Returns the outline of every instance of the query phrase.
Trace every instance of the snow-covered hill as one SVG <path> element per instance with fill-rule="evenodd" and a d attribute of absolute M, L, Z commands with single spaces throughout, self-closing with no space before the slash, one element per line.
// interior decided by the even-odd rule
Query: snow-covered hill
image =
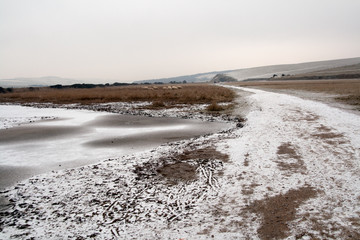
<path fill-rule="evenodd" d="M 248 79 L 259 78 L 270 78 L 275 74 L 279 75 L 283 74 L 288 75 L 307 73 L 332 68 L 358 64 L 360 63 L 360 57 L 354 58 L 332 60 L 324 61 L 310 62 L 295 64 L 286 64 L 246 68 L 234 70 L 218 71 L 173 77 L 167 78 L 136 81 L 133 83 L 152 83 L 161 82 L 165 83 L 176 82 L 207 82 L 212 80 L 215 75 L 220 74 L 228 75 L 240 81 Z M 85 80 L 56 77 L 50 76 L 51 77 L 26 78 L 0 79 L 0 87 L 19 87 L 42 86 L 47 86 L 59 84 L 68 85 L 78 83 L 93 83 L 93 84 L 109 82 L 109 81 L 102 79 L 89 79 Z"/>
<path fill-rule="evenodd" d="M 360 63 L 360 57 L 358 58 L 340 59 L 334 60 L 311 62 L 302 63 L 294 64 L 286 64 L 256 67 L 233 70 L 221 71 L 205 73 L 197 74 L 193 75 L 181 76 L 170 78 L 156 79 L 150 80 L 138 81 L 135 83 L 142 83 L 149 82 L 147 83 L 161 82 L 168 83 L 173 81 L 178 82 L 183 82 L 184 80 L 188 82 L 207 82 L 211 80 L 215 76 L 218 74 L 224 74 L 234 78 L 240 81 L 248 79 L 259 78 L 270 78 L 275 74 L 280 75 L 282 74 L 289 75 L 312 72 L 332 68 L 356 64 Z"/>

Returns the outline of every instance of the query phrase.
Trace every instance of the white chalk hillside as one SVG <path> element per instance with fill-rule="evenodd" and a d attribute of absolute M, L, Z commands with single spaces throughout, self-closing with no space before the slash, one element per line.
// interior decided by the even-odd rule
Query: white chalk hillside
<path fill-rule="evenodd" d="M 208 82 L 212 80 L 217 74 L 224 74 L 228 76 L 232 77 L 240 81 L 252 78 L 270 78 L 275 74 L 280 75 L 285 74 L 285 75 L 289 74 L 292 75 L 297 74 L 306 73 L 338 67 L 356 64 L 360 64 L 360 58 L 351 58 L 347 59 L 341 59 L 324 61 L 310 62 L 301 63 L 295 64 L 283 64 L 245 68 L 233 70 L 219 71 L 206 73 L 202 73 L 191 75 L 168 78 L 148 80 L 141 81 L 137 81 L 137 83 L 150 82 L 161 82 L 168 83 L 172 81 L 181 82 L 185 81 L 190 82 Z"/>

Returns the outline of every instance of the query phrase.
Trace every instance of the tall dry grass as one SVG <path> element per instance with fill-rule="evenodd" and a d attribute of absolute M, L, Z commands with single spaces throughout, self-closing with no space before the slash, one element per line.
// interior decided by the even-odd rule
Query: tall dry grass
<path fill-rule="evenodd" d="M 31 89 L 15 89 L 11 92 L 0 94 L 0 102 L 11 102 L 26 103 L 33 102 L 42 103 L 46 102 L 60 104 L 80 103 L 84 104 L 114 102 L 133 102 L 140 101 L 161 102 L 171 104 L 197 104 L 217 102 L 231 102 L 235 97 L 235 93 L 227 88 L 206 84 L 187 84 L 179 86 L 180 85 L 173 86 L 170 90 L 169 86 L 125 86 L 85 89 L 62 89 L 40 88 L 35 90 Z"/>

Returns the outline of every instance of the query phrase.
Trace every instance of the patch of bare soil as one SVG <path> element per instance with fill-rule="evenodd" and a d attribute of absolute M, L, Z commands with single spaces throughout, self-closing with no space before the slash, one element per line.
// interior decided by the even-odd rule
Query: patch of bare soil
<path fill-rule="evenodd" d="M 189 164 L 185 162 L 177 162 L 179 163 L 168 164 L 161 167 L 157 169 L 157 172 L 167 179 L 173 179 L 183 181 L 188 181 L 195 180 L 196 178 L 196 168 L 192 165 Z"/>
<path fill-rule="evenodd" d="M 138 179 L 147 179 L 153 177 L 157 177 L 164 178 L 168 183 L 174 184 L 180 181 L 181 182 L 192 181 L 197 179 L 197 172 L 201 172 L 209 178 L 211 184 L 211 179 L 214 172 L 212 169 L 219 169 L 222 167 L 223 163 L 229 161 L 229 156 L 218 151 L 212 146 L 208 147 L 184 151 L 183 153 L 170 156 L 163 156 L 157 161 L 147 162 L 141 165 L 136 166 L 134 172 L 138 175 Z M 221 170 L 216 172 L 221 176 Z"/>
<path fill-rule="evenodd" d="M 278 149 L 277 154 L 282 155 L 286 155 L 293 158 L 300 158 L 300 157 L 296 152 L 292 144 L 288 142 L 289 143 L 284 143 L 278 147 Z"/>
<path fill-rule="evenodd" d="M 258 228 L 258 233 L 261 239 L 278 239 L 288 237 L 288 233 L 289 229 L 288 222 L 293 221 L 296 217 L 296 209 L 307 200 L 316 196 L 317 192 L 315 189 L 309 186 L 307 186 L 297 189 L 293 189 L 284 194 L 281 194 L 276 196 L 253 202 L 246 210 L 257 214 L 262 215 L 262 223 L 259 229 Z"/>
<path fill-rule="evenodd" d="M 340 133 L 334 133 L 332 129 L 322 125 L 316 129 L 320 130 L 319 131 L 318 133 L 312 134 L 313 137 L 324 140 L 324 142 L 325 142 L 330 145 L 337 146 L 337 145 L 346 143 L 346 141 L 344 141 L 344 134 Z"/>
<path fill-rule="evenodd" d="M 322 132 L 330 132 L 332 129 L 321 124 L 321 126 L 316 128 L 318 129 L 317 130 L 321 131 Z"/>
<path fill-rule="evenodd" d="M 341 101 L 347 102 L 348 103 L 352 105 L 360 105 L 360 96 L 356 95 L 351 95 L 342 97 L 335 98 Z"/>
<path fill-rule="evenodd" d="M 329 139 L 338 138 L 345 137 L 343 136 L 345 135 L 336 133 L 330 132 L 328 133 L 321 133 L 313 134 L 313 136 L 321 139 Z"/>
<path fill-rule="evenodd" d="M 213 159 L 211 160 L 217 159 L 221 160 L 224 162 L 228 162 L 229 160 L 229 156 L 226 154 L 222 153 L 218 151 L 213 147 L 208 147 L 204 148 L 190 151 L 185 151 L 184 153 L 177 156 L 176 157 L 179 161 L 183 161 L 195 159 Z"/>
<path fill-rule="evenodd" d="M 278 155 L 278 160 L 276 161 L 280 170 L 292 173 L 304 173 L 306 169 L 304 162 L 301 157 L 297 152 L 295 146 L 288 142 L 289 143 L 284 143 L 278 147 L 277 153 Z"/>

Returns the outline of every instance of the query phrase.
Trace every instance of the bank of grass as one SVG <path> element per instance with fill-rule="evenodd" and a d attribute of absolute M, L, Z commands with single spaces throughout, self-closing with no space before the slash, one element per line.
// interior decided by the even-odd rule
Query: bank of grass
<path fill-rule="evenodd" d="M 339 95 L 333 99 L 340 102 L 352 105 L 360 105 L 360 79 L 335 79 L 331 80 L 303 80 L 281 81 L 256 81 L 242 82 L 232 83 L 232 85 L 240 86 L 245 87 L 253 87 L 266 89 L 281 90 L 297 90 L 314 92 L 323 93 L 334 94 Z"/>
<path fill-rule="evenodd" d="M 236 96 L 233 91 L 223 87 L 207 84 L 185 84 L 183 85 L 167 85 L 153 86 L 149 85 L 106 87 L 100 87 L 88 89 L 55 89 L 44 87 L 45 88 L 28 89 L 30 88 L 15 89 L 11 92 L 4 93 L 0 94 L 0 102 L 33 103 L 44 103 L 67 104 L 77 103 L 84 104 L 116 102 L 133 102 L 144 101 L 153 102 L 155 107 L 161 107 L 166 105 L 183 104 L 210 104 L 214 102 L 232 102 Z"/>

